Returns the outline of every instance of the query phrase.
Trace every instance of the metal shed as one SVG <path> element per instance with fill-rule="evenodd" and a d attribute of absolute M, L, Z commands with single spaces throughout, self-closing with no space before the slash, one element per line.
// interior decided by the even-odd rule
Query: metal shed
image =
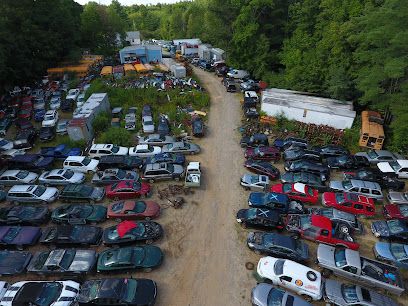
<path fill-rule="evenodd" d="M 339 129 L 351 128 L 356 114 L 353 108 L 352 102 L 348 101 L 344 101 L 314 96 L 309 93 L 300 92 L 282 89 L 273 88 L 262 91 L 261 106 L 261 110 L 265 112 L 270 116 L 277 116 L 282 114 L 289 119 L 307 123 L 322 125 L 327 125 Z"/>
<path fill-rule="evenodd" d="M 160 62 L 162 59 L 162 47 L 157 45 L 135 45 L 129 46 L 124 48 L 119 51 L 120 59 L 122 64 L 126 63 L 139 62 L 145 63 L 156 62 Z"/>

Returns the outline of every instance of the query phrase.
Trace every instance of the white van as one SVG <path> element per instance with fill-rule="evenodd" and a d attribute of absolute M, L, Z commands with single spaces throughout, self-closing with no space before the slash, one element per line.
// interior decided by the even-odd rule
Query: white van
<path fill-rule="evenodd" d="M 247 71 L 243 70 L 237 70 L 235 69 L 227 73 L 227 76 L 231 78 L 239 79 L 243 79 L 249 77 L 249 73 Z"/>

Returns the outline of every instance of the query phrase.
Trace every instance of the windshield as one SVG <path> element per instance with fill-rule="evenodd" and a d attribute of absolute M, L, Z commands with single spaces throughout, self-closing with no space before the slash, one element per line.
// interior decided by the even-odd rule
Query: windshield
<path fill-rule="evenodd" d="M 170 149 L 174 146 L 172 145 L 174 144 L 171 143 L 167 144 L 166 148 L 167 146 L 167 149 Z"/>
<path fill-rule="evenodd" d="M 356 286 L 352 285 L 348 285 L 342 284 L 342 288 L 341 289 L 344 300 L 348 303 L 355 303 L 359 301 L 358 298 L 356 288 Z"/>
<path fill-rule="evenodd" d="M 292 191 L 292 184 L 283 184 L 283 193 L 287 193 Z"/>
<path fill-rule="evenodd" d="M 396 161 L 392 161 L 394 162 L 389 162 L 389 164 L 395 172 L 396 172 L 401 169 L 401 168 L 400 164 Z"/>
<path fill-rule="evenodd" d="M 74 171 L 70 170 L 66 170 L 66 171 L 63 175 L 64 178 L 68 179 L 72 178 L 73 174 L 74 176 Z"/>
<path fill-rule="evenodd" d="M 343 180 L 342 185 L 344 188 L 345 189 L 347 190 L 352 189 L 353 186 L 350 181 L 344 181 Z"/>
<path fill-rule="evenodd" d="M 16 175 L 16 176 L 18 179 L 22 179 L 26 178 L 29 174 L 29 171 L 28 171 L 22 170 L 24 171 L 19 171 Z"/>
<path fill-rule="evenodd" d="M 398 205 L 401 215 L 405 217 L 408 217 L 408 205 Z"/>
<path fill-rule="evenodd" d="M 127 282 L 127 286 L 124 286 L 123 292 L 122 296 L 124 300 L 130 303 L 133 302 L 137 293 L 137 280 L 133 279 L 125 279 L 125 282 Z"/>
<path fill-rule="evenodd" d="M 126 174 L 126 171 L 121 169 L 120 168 L 117 172 L 117 178 L 120 179 L 121 179 L 125 178 Z"/>
<path fill-rule="evenodd" d="M 393 254 L 395 258 L 399 261 L 403 260 L 408 259 L 408 255 L 405 250 L 404 245 L 402 244 L 391 243 L 390 248 L 391 253 Z"/>
<path fill-rule="evenodd" d="M 281 306 L 282 304 L 282 302 L 285 292 L 279 289 L 275 288 L 274 288 L 272 289 L 271 289 L 268 295 L 267 302 L 267 306 Z"/>
<path fill-rule="evenodd" d="M 91 161 L 91 159 L 87 157 L 85 157 L 82 162 L 83 165 L 87 166 Z"/>
<path fill-rule="evenodd" d="M 256 218 L 257 212 L 257 210 L 255 209 L 248 209 L 247 212 L 247 218 L 250 219 Z"/>
<path fill-rule="evenodd" d="M 343 193 L 337 193 L 335 194 L 336 202 L 339 203 L 343 203 L 345 201 L 345 197 Z"/>
<path fill-rule="evenodd" d="M 0 146 L 3 146 L 8 144 L 9 142 L 8 141 L 3 139 L 4 140 L 0 140 Z"/>
<path fill-rule="evenodd" d="M 391 233 L 396 234 L 404 231 L 404 228 L 402 224 L 399 220 L 391 220 L 389 221 L 388 222 L 388 226 Z"/>
<path fill-rule="evenodd" d="M 52 115 L 46 115 L 44 119 L 45 120 L 54 120 L 54 116 Z"/>
<path fill-rule="evenodd" d="M 60 262 L 59 266 L 63 269 L 66 270 L 68 270 L 75 256 L 75 250 L 73 249 L 68 249 L 70 250 L 66 250 L 62 259 Z"/>
<path fill-rule="evenodd" d="M 374 151 L 371 150 L 367 152 L 368 157 L 371 159 L 376 159 L 378 156 L 378 154 Z"/>
<path fill-rule="evenodd" d="M 300 216 L 299 221 L 300 219 L 300 228 L 303 230 L 307 229 L 311 227 L 311 217 L 306 215 L 304 216 Z"/>
<path fill-rule="evenodd" d="M 42 186 L 37 186 L 33 192 L 34 195 L 38 197 L 39 197 L 46 191 L 46 187 Z"/>
<path fill-rule="evenodd" d="M 279 275 L 283 274 L 283 269 L 285 261 L 284 259 L 279 259 L 275 262 L 274 267 L 274 271 L 275 275 Z"/>
<path fill-rule="evenodd" d="M 114 153 L 117 153 L 119 151 L 120 147 L 118 146 L 116 146 L 114 145 L 111 150 L 113 154 Z"/>
<path fill-rule="evenodd" d="M 346 265 L 347 263 L 346 259 L 345 250 L 343 249 L 339 249 L 335 250 L 334 259 L 335 257 L 335 263 L 337 267 L 342 267 Z"/>
<path fill-rule="evenodd" d="M 47 283 L 43 286 L 42 291 L 38 293 L 38 295 L 33 302 L 35 305 L 42 306 L 48 306 L 55 302 L 60 294 L 62 289 L 62 285 L 61 284 L 56 282 L 51 282 L 53 283 Z"/>

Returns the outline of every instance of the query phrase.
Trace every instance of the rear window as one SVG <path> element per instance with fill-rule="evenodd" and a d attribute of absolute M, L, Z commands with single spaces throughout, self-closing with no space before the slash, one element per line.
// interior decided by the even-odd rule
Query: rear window
<path fill-rule="evenodd" d="M 274 265 L 274 271 L 275 275 L 279 275 L 283 274 L 283 269 L 285 261 L 286 260 L 280 259 L 276 261 Z"/>

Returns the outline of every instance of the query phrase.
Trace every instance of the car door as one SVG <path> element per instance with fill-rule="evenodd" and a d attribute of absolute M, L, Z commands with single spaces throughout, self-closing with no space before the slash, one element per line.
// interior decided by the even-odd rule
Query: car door
<path fill-rule="evenodd" d="M 130 188 L 121 188 L 117 190 L 115 196 L 119 197 L 121 199 L 128 199 L 134 197 L 134 193 L 132 189 Z"/>

